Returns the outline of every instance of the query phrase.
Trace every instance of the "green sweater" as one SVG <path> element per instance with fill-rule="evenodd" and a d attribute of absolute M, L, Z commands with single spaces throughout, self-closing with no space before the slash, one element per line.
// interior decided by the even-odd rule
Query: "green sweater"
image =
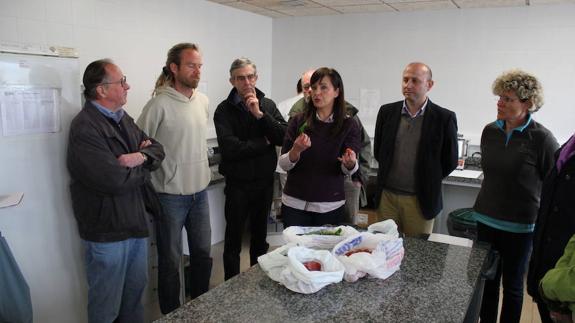
<path fill-rule="evenodd" d="M 547 272 L 541 281 L 540 286 L 540 290 L 544 299 L 550 301 L 550 303 L 560 304 L 558 308 L 564 308 L 568 307 L 572 313 L 575 313 L 575 234 L 569 241 L 566 247 L 563 255 L 558 261 L 555 267 Z M 549 307 L 552 308 L 553 304 Z"/>

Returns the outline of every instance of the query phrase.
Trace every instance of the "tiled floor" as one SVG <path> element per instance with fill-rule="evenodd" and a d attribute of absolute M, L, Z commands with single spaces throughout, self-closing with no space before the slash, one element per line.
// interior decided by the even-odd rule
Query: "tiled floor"
<path fill-rule="evenodd" d="M 536 303 L 533 302 L 531 297 L 528 295 L 526 291 L 525 290 L 522 312 L 522 314 L 520 322 L 523 323 L 541 323 L 541 321 Z M 501 296 L 500 294 L 500 298 L 501 300 Z"/>
<path fill-rule="evenodd" d="M 212 246 L 211 253 L 213 261 L 212 271 L 211 275 L 210 284 L 210 289 L 215 287 L 224 282 L 223 254 L 224 244 L 223 241 Z M 243 242 L 240 258 L 241 262 L 240 265 L 240 269 L 242 272 L 249 269 L 249 242 Z"/>
<path fill-rule="evenodd" d="M 211 253 L 213 260 L 213 264 L 211 277 L 210 282 L 210 289 L 216 287 L 224 281 L 223 254 L 224 243 L 220 242 L 212 246 Z M 246 233 L 242 246 L 242 249 L 240 257 L 240 269 L 242 272 L 250 268 L 249 259 L 249 237 Z M 268 234 L 268 242 L 270 245 L 270 251 L 275 248 L 273 241 L 277 239 L 270 238 L 270 234 Z"/>

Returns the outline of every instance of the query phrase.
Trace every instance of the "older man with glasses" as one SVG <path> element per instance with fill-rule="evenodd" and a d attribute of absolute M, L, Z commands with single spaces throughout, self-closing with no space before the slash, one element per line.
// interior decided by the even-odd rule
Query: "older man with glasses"
<path fill-rule="evenodd" d="M 277 162 L 276 147 L 282 145 L 287 124 L 273 101 L 265 97 L 264 93 L 255 87 L 258 78 L 256 65 L 247 58 L 238 58 L 231 64 L 229 80 L 233 87 L 228 97 L 219 104 L 214 114 L 214 120 L 219 147 L 222 157 L 219 170 L 226 180 L 225 193 L 226 197 L 225 208 L 226 228 L 223 260 L 226 280 L 240 273 L 240 253 L 245 222 L 249 219 L 251 236 L 250 247 L 250 265 L 256 264 L 258 256 L 266 253 L 269 247 L 266 241 L 267 229 L 267 219 L 270 211 L 273 193 L 274 174 Z"/>
<path fill-rule="evenodd" d="M 89 63 L 83 77 L 85 105 L 72 122 L 69 137 L 67 164 L 71 177 L 70 188 L 74 213 L 85 252 L 85 262 L 88 285 L 88 322 L 144 322 L 144 312 L 141 300 L 147 281 L 148 251 L 147 241 L 149 212 L 153 210 L 144 198 L 144 191 L 149 184 L 150 172 L 158 168 L 164 157 L 164 147 L 137 127 L 133 119 L 122 109 L 126 103 L 129 86 L 120 68 L 110 60 L 104 59 Z"/>

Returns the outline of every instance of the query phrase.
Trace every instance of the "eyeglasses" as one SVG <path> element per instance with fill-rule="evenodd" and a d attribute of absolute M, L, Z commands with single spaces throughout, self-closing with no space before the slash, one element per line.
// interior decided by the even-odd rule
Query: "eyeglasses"
<path fill-rule="evenodd" d="M 247 80 L 251 82 L 255 80 L 257 77 L 257 75 L 255 74 L 250 74 L 248 75 L 238 75 L 234 76 L 235 81 L 242 82 Z"/>
<path fill-rule="evenodd" d="M 112 84 L 119 84 L 123 87 L 125 87 L 127 83 L 127 79 L 126 76 L 123 76 L 119 81 L 111 82 L 104 82 L 100 83 L 101 85 Z"/>
<path fill-rule="evenodd" d="M 496 97 L 496 99 L 498 102 L 501 101 L 505 103 L 511 103 L 519 100 L 521 99 L 516 98 L 512 98 L 508 96 L 498 96 L 500 97 Z"/>
<path fill-rule="evenodd" d="M 311 88 L 311 84 L 307 83 L 302 86 L 303 88 L 303 89 L 307 90 Z"/>

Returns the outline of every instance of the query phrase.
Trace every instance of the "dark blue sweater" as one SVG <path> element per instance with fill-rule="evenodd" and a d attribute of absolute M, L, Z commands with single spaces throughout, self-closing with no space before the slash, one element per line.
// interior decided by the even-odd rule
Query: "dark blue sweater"
<path fill-rule="evenodd" d="M 294 168 L 289 171 L 284 191 L 287 195 L 310 202 L 332 202 L 345 200 L 343 184 L 344 180 L 344 175 L 341 169 L 341 163 L 338 159 L 348 147 L 354 150 L 358 156 L 361 148 L 360 135 L 360 128 L 352 118 L 346 118 L 341 131 L 337 136 L 330 135 L 330 130 L 336 125 L 332 123 L 326 123 L 316 120 L 313 127 L 307 127 L 305 133 L 310 137 L 311 147 L 300 154 L 300 158 Z M 290 120 L 282 149 L 282 154 L 288 152 L 292 147 L 295 140 L 299 135 L 299 129 L 304 121 L 301 113 Z"/>

